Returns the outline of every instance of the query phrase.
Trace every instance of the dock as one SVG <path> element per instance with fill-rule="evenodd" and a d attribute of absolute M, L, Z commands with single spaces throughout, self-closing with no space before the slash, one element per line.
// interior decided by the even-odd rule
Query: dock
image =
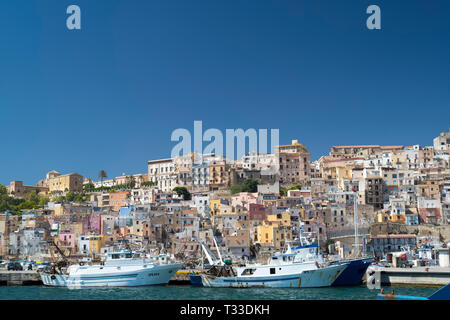
<path fill-rule="evenodd" d="M 26 271 L 12 271 L 0 270 L 0 286 L 21 286 L 38 285 L 42 285 L 41 277 L 37 271 L 28 270 Z"/>
<path fill-rule="evenodd" d="M 374 269 L 375 273 L 379 273 L 380 281 L 382 285 L 396 285 L 429 286 L 442 286 L 450 283 L 450 267 L 421 267 L 405 268 L 379 267 Z"/>

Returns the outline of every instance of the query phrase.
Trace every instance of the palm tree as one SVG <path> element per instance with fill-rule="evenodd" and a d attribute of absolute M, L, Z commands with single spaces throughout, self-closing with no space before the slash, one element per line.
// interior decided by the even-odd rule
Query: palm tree
<path fill-rule="evenodd" d="M 103 188 L 103 179 L 107 177 L 107 174 L 105 170 L 101 170 L 99 173 L 98 177 L 101 179 L 101 185 Z"/>

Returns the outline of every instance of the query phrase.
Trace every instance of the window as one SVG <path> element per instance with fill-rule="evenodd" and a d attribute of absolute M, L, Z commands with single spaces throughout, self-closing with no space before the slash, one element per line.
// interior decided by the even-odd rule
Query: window
<path fill-rule="evenodd" d="M 250 275 L 255 274 L 253 273 L 257 270 L 254 268 L 247 268 L 249 269 L 245 269 L 242 273 L 241 275 Z"/>
<path fill-rule="evenodd" d="M 275 274 L 276 273 L 276 269 L 274 268 L 270 268 L 270 274 Z"/>

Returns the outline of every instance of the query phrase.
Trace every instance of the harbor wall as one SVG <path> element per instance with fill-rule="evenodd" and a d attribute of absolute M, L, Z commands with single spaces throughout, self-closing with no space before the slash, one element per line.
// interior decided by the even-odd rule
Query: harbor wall
<path fill-rule="evenodd" d="M 37 271 L 8 271 L 2 270 L 0 273 L 0 286 L 16 286 L 37 285 L 42 285 L 41 277 Z"/>
<path fill-rule="evenodd" d="M 377 268 L 372 270 L 379 274 L 375 276 L 380 278 L 381 285 L 401 285 L 424 286 L 437 286 L 439 287 L 450 283 L 450 268 L 434 267 L 417 267 L 413 268 Z M 368 277 L 366 276 L 371 272 L 371 268 L 369 268 L 365 276 L 365 281 Z"/>

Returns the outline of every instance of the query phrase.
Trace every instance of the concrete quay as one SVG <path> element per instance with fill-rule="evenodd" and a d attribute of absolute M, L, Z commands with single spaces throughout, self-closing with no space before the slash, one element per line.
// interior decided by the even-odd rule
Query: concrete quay
<path fill-rule="evenodd" d="M 38 285 L 42 285 L 41 277 L 37 271 L 12 271 L 0 270 L 0 286 L 17 286 Z"/>
<path fill-rule="evenodd" d="M 401 285 L 424 286 L 435 286 L 439 287 L 450 283 L 450 267 L 418 267 L 408 268 L 376 267 L 371 269 L 375 272 L 375 278 L 379 278 L 382 285 Z M 370 274 L 370 267 L 368 271 Z"/>

